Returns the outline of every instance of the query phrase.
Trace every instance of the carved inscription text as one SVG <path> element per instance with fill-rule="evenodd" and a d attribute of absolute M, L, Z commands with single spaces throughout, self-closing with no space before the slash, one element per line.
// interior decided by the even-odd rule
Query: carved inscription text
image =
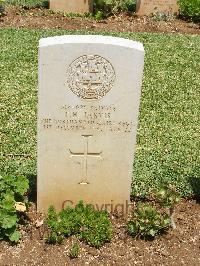
<path fill-rule="evenodd" d="M 128 121 L 122 120 L 123 121 L 115 120 L 116 114 L 115 116 L 116 108 L 111 106 L 91 106 L 81 105 L 73 106 L 69 105 L 65 105 L 61 108 L 62 114 L 59 119 L 50 117 L 44 117 L 41 121 L 41 127 L 46 130 L 67 131 L 75 131 L 86 130 L 90 132 L 106 132 L 127 133 L 131 133 L 134 125 L 132 121 Z"/>

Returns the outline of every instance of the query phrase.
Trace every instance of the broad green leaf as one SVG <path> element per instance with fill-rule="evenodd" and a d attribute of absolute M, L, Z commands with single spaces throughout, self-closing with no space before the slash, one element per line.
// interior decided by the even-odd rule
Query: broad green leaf
<path fill-rule="evenodd" d="M 18 176 L 20 177 L 17 177 L 15 184 L 15 188 L 17 193 L 18 193 L 22 196 L 26 193 L 29 187 L 29 184 L 28 179 L 23 176 Z"/>
<path fill-rule="evenodd" d="M 9 214 L 5 214 L 5 216 L 3 218 L 2 225 L 1 225 L 3 229 L 11 228 L 16 225 L 16 224 L 18 220 L 17 215 L 13 213 Z"/>
<path fill-rule="evenodd" d="M 1 202 L 1 204 L 0 202 L 2 208 L 10 211 L 14 210 L 14 205 L 15 203 L 14 196 L 9 193 L 3 195 L 4 197 Z"/>
<path fill-rule="evenodd" d="M 9 237 L 10 241 L 15 242 L 17 243 L 20 239 L 21 236 L 19 231 L 15 230 Z"/>

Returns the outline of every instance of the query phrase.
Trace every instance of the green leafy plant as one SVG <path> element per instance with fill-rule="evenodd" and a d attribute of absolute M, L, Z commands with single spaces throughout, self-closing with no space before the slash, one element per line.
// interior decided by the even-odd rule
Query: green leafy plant
<path fill-rule="evenodd" d="M 45 221 L 49 229 L 48 235 L 45 237 L 47 242 L 54 243 L 58 242 L 65 237 L 72 236 L 70 235 L 75 235 L 81 239 L 85 241 L 90 245 L 98 248 L 106 242 L 110 241 L 112 236 L 112 226 L 106 211 L 99 212 L 95 210 L 89 205 L 84 205 L 81 200 L 74 208 L 68 207 L 62 210 L 58 214 L 52 206 L 48 209 L 48 215 Z"/>
<path fill-rule="evenodd" d="M 175 16 L 175 15 L 170 12 L 156 12 L 152 14 L 153 19 L 156 21 L 170 21 L 174 20 Z"/>
<path fill-rule="evenodd" d="M 180 0 L 178 1 L 180 8 L 180 14 L 184 17 L 194 19 L 199 21 L 200 19 L 200 0 Z"/>
<path fill-rule="evenodd" d="M 155 207 L 151 206 L 151 204 L 147 203 L 139 203 L 137 206 L 136 210 L 133 212 L 132 219 L 128 222 L 127 227 L 128 233 L 134 237 L 138 237 L 138 236 L 146 238 L 153 237 L 154 237 L 169 228 L 170 222 L 169 216 L 166 214 L 162 214 L 157 211 Z"/>
<path fill-rule="evenodd" d="M 176 227 L 173 216 L 174 216 L 174 210 L 175 206 L 180 200 L 180 195 L 172 184 L 164 183 L 159 190 L 155 191 L 154 192 L 154 198 L 161 206 L 161 207 L 165 208 L 169 216 L 171 221 L 171 225 L 174 230 Z"/>
<path fill-rule="evenodd" d="M 18 202 L 22 203 L 25 201 L 24 196 L 24 195 L 27 191 L 29 187 L 28 181 L 25 177 L 21 176 L 16 177 L 14 176 L 0 176 L 0 239 L 8 239 L 12 242 L 18 242 L 20 238 L 20 233 L 18 230 L 18 224 L 19 218 L 17 208 L 16 206 Z"/>
<path fill-rule="evenodd" d="M 98 18 L 101 11 L 101 17 L 105 17 L 108 15 L 114 14 L 120 11 L 135 11 L 136 7 L 136 0 L 95 0 L 94 2 L 95 18 L 98 13 Z"/>
<path fill-rule="evenodd" d="M 105 16 L 103 11 L 98 10 L 95 14 L 94 17 L 97 21 L 101 21 Z"/>
<path fill-rule="evenodd" d="M 69 257 L 72 259 L 77 258 L 80 252 L 80 248 L 78 244 L 77 243 L 73 244 L 73 245 L 70 250 L 69 253 Z"/>
<path fill-rule="evenodd" d="M 5 1 L 6 0 L 0 0 L 0 18 L 3 14 L 4 16 L 5 10 L 5 5 L 4 7 Z"/>
<path fill-rule="evenodd" d="M 122 10 L 125 11 L 135 12 L 136 10 L 136 2 L 138 1 L 134 0 L 125 0 L 127 1 L 122 1 Z"/>
<path fill-rule="evenodd" d="M 84 14 L 80 13 L 71 13 L 59 11 L 55 12 L 57 11 L 50 10 L 50 12 L 52 12 L 56 14 L 63 14 L 64 17 L 73 18 L 79 18 L 77 17 L 82 18 L 92 18 L 92 14 L 87 12 L 83 13 Z"/>
<path fill-rule="evenodd" d="M 141 236 L 146 238 L 150 237 L 154 237 L 159 234 L 167 230 L 171 225 L 174 230 L 176 226 L 173 218 L 175 205 L 180 201 L 180 196 L 176 189 L 172 184 L 168 184 L 167 182 L 163 182 L 159 189 L 156 190 L 152 190 L 149 199 L 152 203 L 139 203 L 134 213 L 133 214 L 132 218 L 128 223 L 127 228 L 129 233 L 133 236 Z M 153 205 L 154 202 L 154 207 Z"/>

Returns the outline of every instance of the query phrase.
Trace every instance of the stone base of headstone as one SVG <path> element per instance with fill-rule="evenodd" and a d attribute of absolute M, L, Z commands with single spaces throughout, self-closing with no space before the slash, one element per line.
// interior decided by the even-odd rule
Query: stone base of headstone
<path fill-rule="evenodd" d="M 136 9 L 136 13 L 138 16 L 142 16 L 149 15 L 157 13 L 167 13 L 176 14 L 179 12 L 179 8 L 177 2 L 177 0 L 137 0 Z"/>
<path fill-rule="evenodd" d="M 61 11 L 69 13 L 88 13 L 93 11 L 93 0 L 50 0 L 50 9 L 56 11 Z"/>

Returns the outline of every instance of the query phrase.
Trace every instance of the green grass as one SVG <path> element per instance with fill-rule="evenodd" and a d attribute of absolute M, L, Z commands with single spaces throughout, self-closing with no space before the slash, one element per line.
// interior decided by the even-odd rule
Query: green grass
<path fill-rule="evenodd" d="M 29 9 L 30 8 L 41 8 L 48 7 L 49 3 L 49 1 L 47 0 L 5 0 L 5 4 L 7 5 L 11 5 L 22 6 Z"/>
<path fill-rule="evenodd" d="M 200 36 L 191 36 L 138 33 L 114 34 L 115 35 L 140 41 L 144 43 L 146 53 L 144 78 L 143 82 L 139 124 L 137 139 L 137 146 L 133 170 L 134 176 L 133 195 L 144 195 L 152 187 L 158 187 L 163 179 L 175 183 L 182 195 L 187 196 L 197 193 L 200 186 L 200 158 L 199 154 L 200 144 L 200 126 L 199 122 L 200 112 L 200 76 L 199 72 L 200 66 L 199 56 L 200 52 Z M 73 34 L 78 33 L 61 30 L 36 30 L 14 29 L 1 29 L 0 34 L 0 44 L 1 48 L 0 63 L 1 119 L 0 123 L 1 131 L 1 147 L 0 168 L 3 173 L 31 175 L 36 175 L 36 115 L 37 93 L 37 76 L 38 42 L 41 37 L 66 34 Z"/>

